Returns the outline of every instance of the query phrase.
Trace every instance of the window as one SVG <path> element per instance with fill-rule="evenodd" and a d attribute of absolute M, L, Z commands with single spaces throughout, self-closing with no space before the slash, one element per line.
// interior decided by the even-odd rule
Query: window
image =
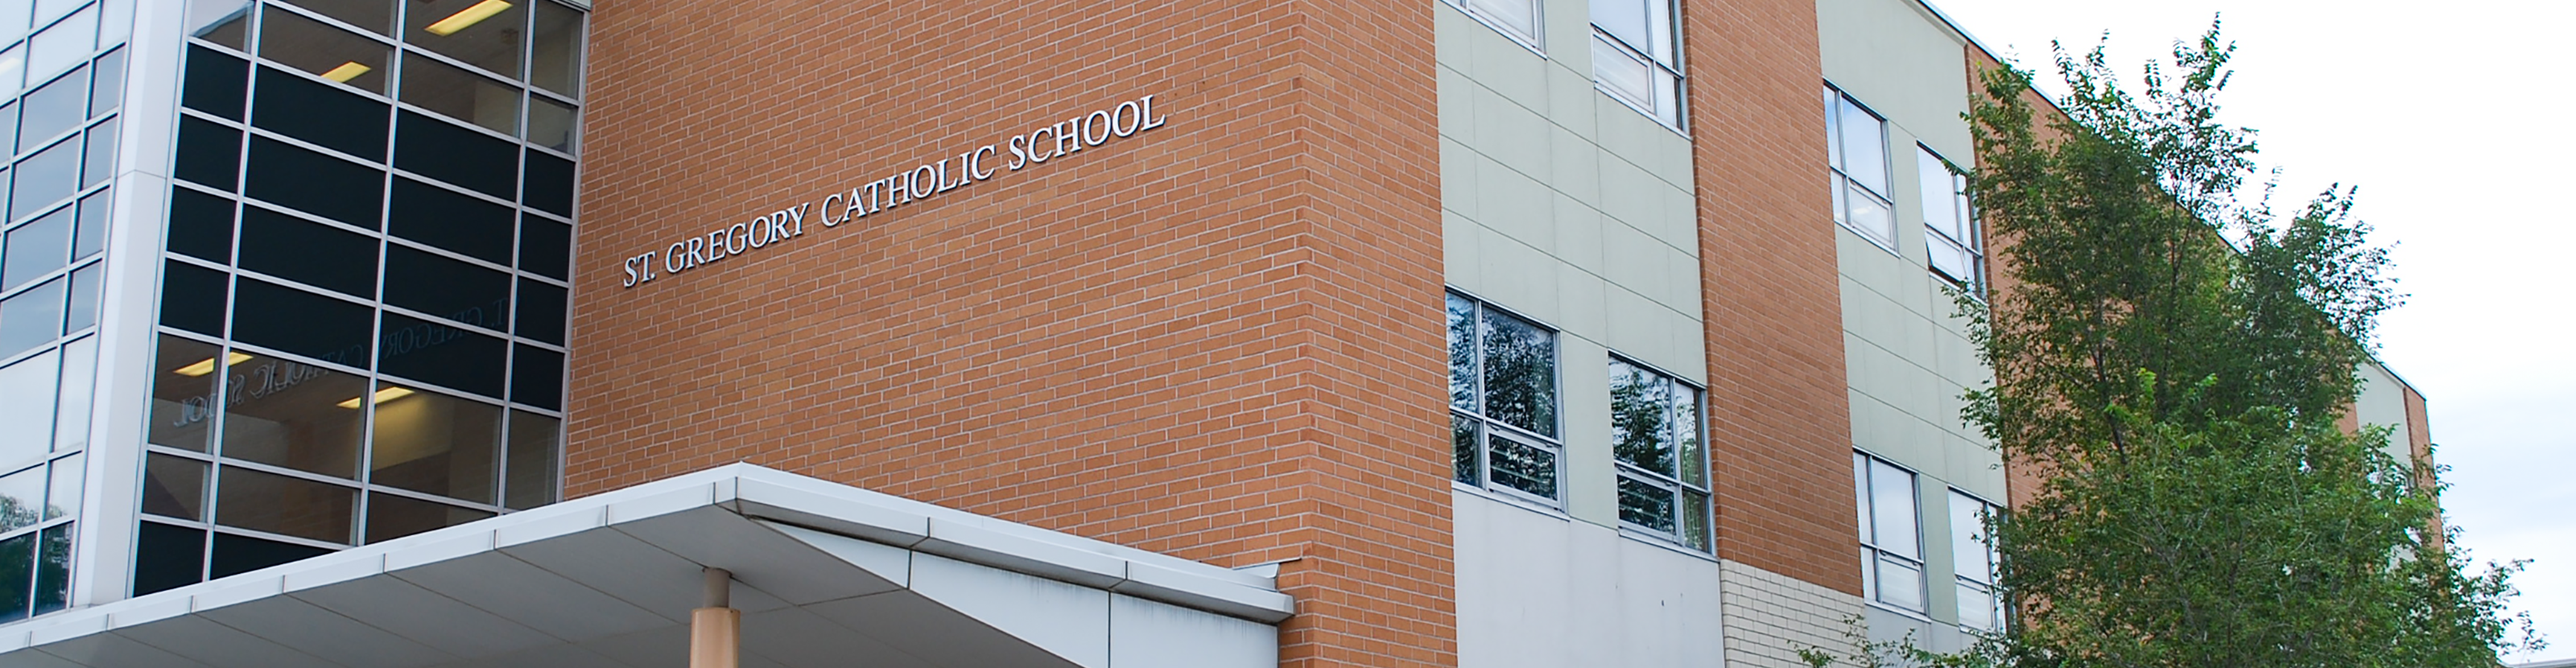
<path fill-rule="evenodd" d="M 1453 454 L 1457 482 L 1529 498 L 1552 505 L 1559 503 L 1561 444 L 1558 427 L 1556 338 L 1554 332 L 1454 293 L 1446 298 L 1453 418 Z"/>
<path fill-rule="evenodd" d="M 1632 528 L 1642 529 L 1703 551 L 1710 548 L 1709 490 L 1699 390 L 1661 374 L 1615 358 L 1609 361 L 1612 439 L 1620 519 Z"/>
<path fill-rule="evenodd" d="M 1984 260 L 1982 243 L 1967 193 L 1966 176 L 1928 148 L 1918 146 L 1918 177 L 1920 184 L 1931 270 L 1973 293 L 1979 291 L 1983 281 Z"/>
<path fill-rule="evenodd" d="M 1597 87 L 1622 102 L 1676 130 L 1682 127 L 1682 81 L 1675 4 L 1670 0 L 1592 0 L 1591 22 L 1594 29 L 1593 68 Z"/>
<path fill-rule="evenodd" d="M 1962 627 L 1985 631 L 2000 631 L 2003 619 L 2003 602 L 1996 592 L 1997 564 L 1993 542 L 1988 531 L 1987 520 L 2001 517 L 2002 508 L 1953 489 L 1949 494 L 1950 526 L 1956 578 L 1958 619 Z"/>
<path fill-rule="evenodd" d="M 1543 24 L 1539 0 L 1443 0 L 1448 3 L 1511 38 L 1534 50 L 1543 49 L 1542 28 Z"/>
<path fill-rule="evenodd" d="M 1896 225 L 1890 197 L 1890 167 L 1884 120 L 1838 90 L 1828 87 L 1824 91 L 1835 221 L 1891 251 L 1896 247 Z"/>
<path fill-rule="evenodd" d="M 1890 463 L 1856 452 L 1853 456 L 1865 594 L 1870 601 L 1918 613 L 1925 612 L 1927 595 L 1920 537 L 1915 475 Z"/>

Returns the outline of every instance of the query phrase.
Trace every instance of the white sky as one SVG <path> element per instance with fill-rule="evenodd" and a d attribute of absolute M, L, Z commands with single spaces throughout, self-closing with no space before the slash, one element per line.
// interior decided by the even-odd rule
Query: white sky
<path fill-rule="evenodd" d="M 2447 513 L 2476 560 L 2532 559 L 2514 608 L 2531 613 L 2555 647 L 2505 658 L 2510 663 L 2576 657 L 2576 438 L 2567 423 L 2576 415 L 2575 292 L 2576 209 L 2564 200 L 2576 190 L 2576 144 L 2555 112 L 2576 106 L 2567 26 L 2576 24 L 2576 2 L 2540 0 L 1932 0 L 1986 45 L 2054 83 L 2049 40 L 2085 51 L 2108 29 L 2113 60 L 2131 68 L 2169 53 L 2174 40 L 2195 38 L 2222 12 L 2225 37 L 2237 43 L 2236 75 L 2222 100 L 2224 122 L 2261 130 L 2262 162 L 2286 169 L 2275 210 L 2293 210 L 2331 182 L 2360 185 L 2358 216 L 2376 226 L 2376 242 L 2395 245 L 2393 270 L 2410 302 L 2383 321 L 2381 358 L 2427 396 L 2438 461 L 2450 466 Z"/>

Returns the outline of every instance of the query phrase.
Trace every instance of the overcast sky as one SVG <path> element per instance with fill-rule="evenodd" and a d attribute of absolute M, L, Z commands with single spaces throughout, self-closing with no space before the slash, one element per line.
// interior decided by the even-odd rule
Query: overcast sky
<path fill-rule="evenodd" d="M 2576 144 L 2555 111 L 2576 106 L 2567 25 L 2576 24 L 2576 3 L 2547 0 L 1933 0 L 1977 39 L 2053 83 L 2049 42 L 2087 50 L 2108 30 L 2114 62 L 2135 66 L 2170 52 L 2174 40 L 2195 38 L 2223 13 L 2225 37 L 2239 44 L 2234 81 L 2221 99 L 2224 122 L 2260 130 L 2263 163 L 2287 170 L 2277 209 L 2292 210 L 2332 182 L 2360 185 L 2358 216 L 2376 226 L 2376 242 L 2394 245 L 2394 272 L 2410 299 L 2383 322 L 2381 359 L 2428 398 L 2432 433 L 2453 488 L 2444 498 L 2450 519 L 2477 560 L 2532 559 L 2514 608 L 2531 613 L 2556 647 L 2506 658 L 2508 663 L 2576 657 L 2576 436 L 2576 360 L 2569 332 L 2576 329 L 2576 209 L 2569 202 Z"/>

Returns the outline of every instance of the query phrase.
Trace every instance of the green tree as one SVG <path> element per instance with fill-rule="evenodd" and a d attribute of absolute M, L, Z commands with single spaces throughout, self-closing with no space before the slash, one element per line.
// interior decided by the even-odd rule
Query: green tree
<path fill-rule="evenodd" d="M 1970 113 L 1980 161 L 1972 186 L 1984 221 L 1998 240 L 2002 279 L 1989 304 L 1961 299 L 1996 384 L 1970 393 L 1967 415 L 2015 464 L 2040 473 L 2040 484 L 2009 516 L 1992 522 L 2014 618 L 2003 633 L 1958 656 L 1863 643 L 1870 662 L 2106 668 L 2494 666 L 2498 650 L 2538 643 L 2524 618 L 2518 640 L 2502 607 L 2516 563 L 2471 576 L 2439 535 L 2438 483 L 2388 455 L 2386 429 L 2347 433 L 2337 426 L 2353 402 L 2377 317 L 2397 305 L 2384 249 L 2367 245 L 2367 226 L 2352 217 L 2353 189 L 2331 188 L 2284 222 L 2269 209 L 2269 185 L 2253 190 L 2255 134 L 2216 121 L 2233 51 L 2214 25 L 2197 42 L 2176 44 L 2169 70 L 2150 63 L 2133 94 L 2098 47 L 2079 57 L 2058 51 L 2063 116 L 2044 116 L 2028 102 L 2030 74 L 2008 67 L 1984 73 Z"/>

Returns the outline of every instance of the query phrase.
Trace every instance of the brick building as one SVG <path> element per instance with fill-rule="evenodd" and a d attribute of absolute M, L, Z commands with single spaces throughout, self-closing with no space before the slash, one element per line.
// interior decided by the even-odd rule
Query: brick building
<path fill-rule="evenodd" d="M 1992 57 L 1919 0 L 1424 0 L 1412 3 L 658 3 L 606 0 L 0 0 L 0 117 L 15 135 L 0 293 L 0 662 L 54 666 L 676 666 L 687 662 L 695 607 L 739 609 L 742 666 L 1795 666 L 1798 648 L 1842 645 L 1846 618 L 1943 647 L 2000 621 L 1970 522 L 2009 495 L 1997 458 L 1958 417 L 1958 394 L 1985 379 L 1947 295 L 1985 289 L 1985 245 L 1952 171 L 1967 168 L 1969 71 Z M 2424 434 L 2421 397 L 2376 368 L 2357 418 Z"/>

